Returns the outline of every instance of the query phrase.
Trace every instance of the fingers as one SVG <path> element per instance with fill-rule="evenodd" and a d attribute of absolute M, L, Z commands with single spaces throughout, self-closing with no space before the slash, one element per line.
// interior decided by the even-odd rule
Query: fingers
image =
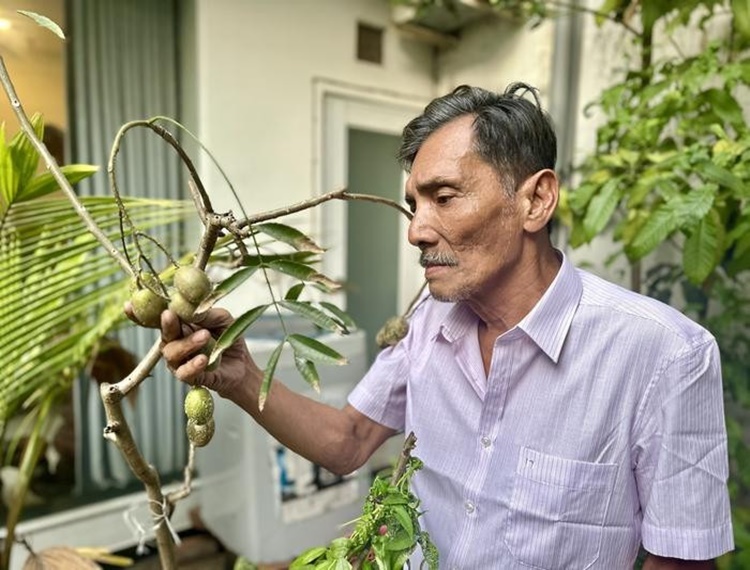
<path fill-rule="evenodd" d="M 208 361 L 207 355 L 198 352 L 207 342 L 211 335 L 207 329 L 200 329 L 183 338 L 177 338 L 163 344 L 162 353 L 167 365 L 178 379 L 192 383 L 204 372 Z M 171 335 L 172 331 L 163 329 L 163 334 Z M 162 321 L 164 325 L 167 318 L 163 317 Z M 169 325 L 166 329 L 172 329 Z"/>

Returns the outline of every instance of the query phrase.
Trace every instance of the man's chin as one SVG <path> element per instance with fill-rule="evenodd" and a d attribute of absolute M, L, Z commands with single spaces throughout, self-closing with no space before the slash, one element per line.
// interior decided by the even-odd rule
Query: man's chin
<path fill-rule="evenodd" d="M 442 302 L 458 302 L 463 300 L 464 296 L 458 291 L 451 291 L 432 282 L 428 282 L 428 288 L 432 297 L 436 300 Z"/>

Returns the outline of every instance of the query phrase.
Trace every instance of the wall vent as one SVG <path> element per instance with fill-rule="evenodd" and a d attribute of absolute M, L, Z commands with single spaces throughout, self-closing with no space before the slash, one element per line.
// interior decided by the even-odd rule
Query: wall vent
<path fill-rule="evenodd" d="M 378 27 L 363 23 L 357 23 L 357 59 L 361 61 L 365 61 L 378 64 L 382 64 L 383 51 L 382 47 L 383 39 L 383 28 Z"/>

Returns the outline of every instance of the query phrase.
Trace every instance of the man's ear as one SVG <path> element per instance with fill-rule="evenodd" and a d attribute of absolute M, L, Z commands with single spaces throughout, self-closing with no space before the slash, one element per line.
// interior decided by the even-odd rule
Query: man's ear
<path fill-rule="evenodd" d="M 535 173 L 523 182 L 520 190 L 523 194 L 523 202 L 525 210 L 524 230 L 530 233 L 535 233 L 545 228 L 553 216 L 559 199 L 559 183 L 556 173 L 550 169 L 544 169 Z"/>

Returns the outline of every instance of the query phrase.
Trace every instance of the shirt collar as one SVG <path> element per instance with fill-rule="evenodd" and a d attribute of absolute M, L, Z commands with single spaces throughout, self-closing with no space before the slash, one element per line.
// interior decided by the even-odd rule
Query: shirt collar
<path fill-rule="evenodd" d="M 522 330 L 553 362 L 557 363 L 565 340 L 582 294 L 582 283 L 579 275 L 564 253 L 559 252 L 562 262 L 560 270 L 541 298 L 532 309 L 514 328 Z M 448 312 L 442 322 L 440 329 L 442 336 L 450 342 L 463 338 L 466 334 L 474 334 L 476 330 L 477 317 L 464 303 L 457 303 Z"/>
<path fill-rule="evenodd" d="M 562 259 L 561 267 L 557 275 L 542 297 L 527 315 L 518 323 L 517 327 L 525 332 L 548 356 L 553 362 L 557 363 L 582 294 L 582 283 L 579 275 L 575 268 L 563 253 L 558 252 Z"/>

